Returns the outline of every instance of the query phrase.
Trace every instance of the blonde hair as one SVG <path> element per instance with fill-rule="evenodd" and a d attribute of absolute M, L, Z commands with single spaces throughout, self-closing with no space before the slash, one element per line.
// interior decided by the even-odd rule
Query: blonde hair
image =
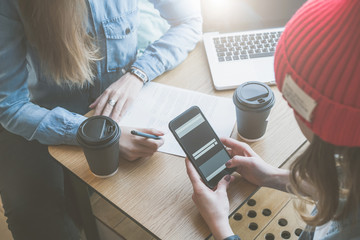
<path fill-rule="evenodd" d="M 298 195 L 300 202 L 296 206 L 302 218 L 308 225 L 315 226 L 323 225 L 331 220 L 339 220 L 350 216 L 359 210 L 360 200 L 360 147 L 341 147 L 335 146 L 322 140 L 318 137 L 314 136 L 313 140 L 308 149 L 290 166 L 291 172 L 290 180 L 291 182 L 290 190 Z M 305 206 L 312 197 L 316 198 L 315 202 L 317 209 L 317 213 L 313 216 L 307 214 Z M 300 183 L 305 181 L 313 187 L 317 195 L 313 197 L 306 188 Z M 345 201 L 344 206 L 339 200 Z M 337 156 L 341 156 L 341 160 L 337 159 Z M 357 220 L 355 215 L 353 221 Z"/>
<path fill-rule="evenodd" d="M 84 0 L 18 0 L 21 13 L 24 20 L 24 24 L 28 41 L 35 47 L 38 53 L 44 73 L 53 79 L 59 85 L 63 84 L 81 86 L 88 82 L 92 83 L 94 72 L 95 61 L 99 60 L 97 54 L 98 52 L 92 38 L 87 33 L 86 28 L 88 16 L 87 6 Z"/>

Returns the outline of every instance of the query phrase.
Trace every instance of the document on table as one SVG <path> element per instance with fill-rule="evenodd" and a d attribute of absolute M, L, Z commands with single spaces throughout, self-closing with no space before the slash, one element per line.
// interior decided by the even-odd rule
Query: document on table
<path fill-rule="evenodd" d="M 153 128 L 161 130 L 165 132 L 164 138 L 165 142 L 163 146 L 158 149 L 162 152 L 185 157 L 185 154 L 176 140 L 168 128 L 168 123 L 174 118 L 190 107 L 196 104 L 200 108 L 211 125 L 219 137 L 229 137 L 233 129 L 236 120 L 235 109 L 231 99 L 222 97 L 213 96 L 197 92 L 169 86 L 162 84 L 152 82 L 145 85 L 132 105 L 121 120 L 119 125 L 137 128 Z"/>

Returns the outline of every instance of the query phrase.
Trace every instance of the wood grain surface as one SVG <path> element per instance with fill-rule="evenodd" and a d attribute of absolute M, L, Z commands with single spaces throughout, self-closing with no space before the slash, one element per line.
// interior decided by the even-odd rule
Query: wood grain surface
<path fill-rule="evenodd" d="M 157 238 L 166 239 L 205 239 L 210 233 L 191 199 L 192 188 L 185 171 L 184 158 L 161 153 L 156 153 L 150 158 L 134 162 L 120 161 L 119 170 L 114 176 L 107 179 L 96 178 L 90 171 L 81 148 L 74 146 L 64 146 L 49 146 L 50 153 L 63 165 L 94 189 L 131 219 L 154 234 Z M 265 137 L 260 141 L 250 144 L 259 155 L 267 162 L 274 166 L 279 167 L 304 143 L 305 139 L 298 128 L 291 110 L 283 99 L 276 87 L 272 87 L 276 97 L 276 102 L 270 114 L 270 119 Z M 164 74 L 154 81 L 217 96 L 232 97 L 233 90 L 223 91 L 216 91 L 213 87 L 202 41 L 183 63 L 176 68 Z M 256 190 L 257 186 L 253 185 L 242 179 L 239 175 L 235 174 L 236 179 L 229 189 L 231 213 L 241 204 Z M 232 138 L 238 138 L 235 128 L 232 134 Z"/>

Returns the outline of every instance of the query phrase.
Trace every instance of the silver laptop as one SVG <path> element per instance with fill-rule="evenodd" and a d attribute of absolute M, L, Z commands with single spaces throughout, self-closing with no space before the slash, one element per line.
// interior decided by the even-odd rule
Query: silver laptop
<path fill-rule="evenodd" d="M 274 69 L 274 54 L 278 40 L 282 33 L 286 23 L 296 11 L 306 0 L 238 0 L 243 6 L 242 8 L 251 13 L 250 15 L 243 14 L 235 20 L 239 22 L 238 28 L 240 31 L 228 33 L 210 32 L 203 35 L 204 44 L 214 85 L 215 89 L 219 90 L 232 89 L 247 81 L 258 81 L 270 84 L 275 84 Z"/>

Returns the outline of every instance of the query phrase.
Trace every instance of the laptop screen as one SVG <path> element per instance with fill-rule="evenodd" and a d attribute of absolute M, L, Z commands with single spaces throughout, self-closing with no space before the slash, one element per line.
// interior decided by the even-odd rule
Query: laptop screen
<path fill-rule="evenodd" d="M 306 0 L 202 0 L 202 9 L 204 20 L 204 32 L 217 31 L 222 32 L 239 31 L 254 30 L 266 28 L 283 27 L 295 12 L 303 5 Z"/>

